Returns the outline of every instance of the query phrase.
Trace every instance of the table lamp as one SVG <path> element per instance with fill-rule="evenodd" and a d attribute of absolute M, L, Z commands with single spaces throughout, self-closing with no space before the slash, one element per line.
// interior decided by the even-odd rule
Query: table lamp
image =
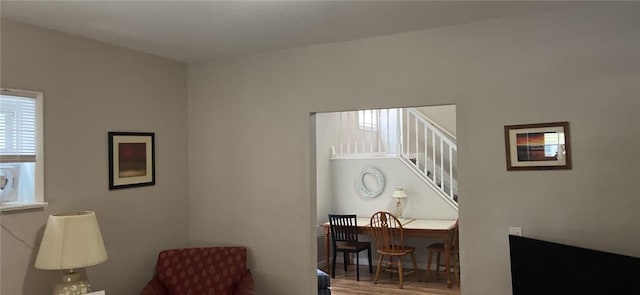
<path fill-rule="evenodd" d="M 395 199 L 396 199 L 396 215 L 399 219 L 403 218 L 401 209 L 400 208 L 401 203 L 401 199 L 409 198 L 408 197 L 403 188 L 396 188 L 391 197 Z"/>
<path fill-rule="evenodd" d="M 46 270 L 63 270 L 62 281 L 54 287 L 53 295 L 76 295 L 90 293 L 90 286 L 88 281 L 74 270 L 99 264 L 107 260 L 107 254 L 94 211 L 77 212 L 57 214 L 49 216 L 35 264 L 35 268 Z"/>

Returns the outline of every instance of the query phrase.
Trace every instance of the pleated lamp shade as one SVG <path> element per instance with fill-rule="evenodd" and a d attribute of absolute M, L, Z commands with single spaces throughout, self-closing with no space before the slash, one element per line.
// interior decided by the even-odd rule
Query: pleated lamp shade
<path fill-rule="evenodd" d="M 396 188 L 394 192 L 393 192 L 391 197 L 397 199 L 409 198 L 408 197 L 408 196 L 404 190 L 403 188 Z"/>
<path fill-rule="evenodd" d="M 107 260 L 107 254 L 94 211 L 84 211 L 82 212 L 77 212 L 57 214 L 49 216 L 35 264 L 37 269 L 52 270 L 75 269 L 99 264 Z"/>

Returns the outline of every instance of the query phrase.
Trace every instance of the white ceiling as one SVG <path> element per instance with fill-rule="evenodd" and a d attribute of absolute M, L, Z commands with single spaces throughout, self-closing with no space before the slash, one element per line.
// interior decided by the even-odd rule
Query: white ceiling
<path fill-rule="evenodd" d="M 0 10 L 3 18 L 64 32 L 186 62 L 195 62 L 225 57 L 245 55 L 285 48 L 300 47 L 323 43 L 337 42 L 491 19 L 537 12 L 566 6 L 570 3 L 546 2 L 424 1 L 8 1 L 2 0 Z"/>

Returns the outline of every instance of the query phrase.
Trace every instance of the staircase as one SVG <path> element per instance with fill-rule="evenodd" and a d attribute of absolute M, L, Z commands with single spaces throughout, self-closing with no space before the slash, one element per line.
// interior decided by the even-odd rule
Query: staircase
<path fill-rule="evenodd" d="M 402 152 L 400 156 L 404 163 L 408 166 L 445 198 L 451 202 L 457 204 L 458 198 L 457 191 L 457 151 L 456 138 L 451 134 L 419 112 L 412 108 L 405 110 L 403 126 L 406 128 L 402 133 L 403 142 L 407 142 L 403 146 Z"/>
<path fill-rule="evenodd" d="M 448 202 L 457 208 L 458 195 L 457 174 L 457 148 L 455 136 L 413 108 L 399 109 L 365 110 L 350 112 L 342 112 L 337 114 L 336 146 L 331 149 L 333 158 L 346 157 L 397 157 L 423 181 Z"/>

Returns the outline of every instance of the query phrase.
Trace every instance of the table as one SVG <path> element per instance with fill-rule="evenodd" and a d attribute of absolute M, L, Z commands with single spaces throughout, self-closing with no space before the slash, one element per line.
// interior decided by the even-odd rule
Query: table
<path fill-rule="evenodd" d="M 403 232 L 405 237 L 435 238 L 443 240 L 445 247 L 445 258 L 447 282 L 447 285 L 450 289 L 452 286 L 450 275 L 451 264 L 450 245 L 450 232 L 455 226 L 456 220 L 442 219 L 400 219 L 403 226 Z M 327 272 L 330 273 L 330 235 L 330 226 L 328 221 L 322 225 L 324 234 L 324 243 Z M 357 218 L 358 234 L 371 235 L 369 224 L 370 222 L 370 218 L 362 217 Z"/>

